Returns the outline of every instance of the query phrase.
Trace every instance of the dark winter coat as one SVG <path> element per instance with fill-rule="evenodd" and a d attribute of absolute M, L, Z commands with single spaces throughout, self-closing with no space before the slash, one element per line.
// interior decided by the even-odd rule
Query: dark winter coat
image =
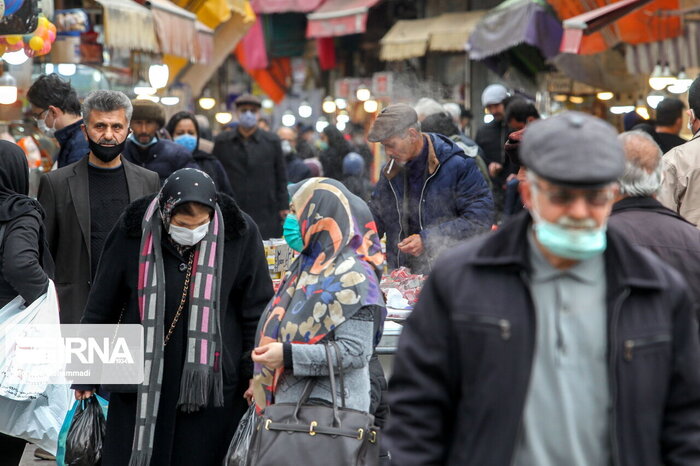
<path fill-rule="evenodd" d="M 224 266 L 221 272 L 221 301 L 227 305 L 221 312 L 222 341 L 222 364 L 225 406 L 221 408 L 210 407 L 192 414 L 184 414 L 176 409 L 182 371 L 187 345 L 188 302 L 166 348 L 163 381 L 151 465 L 220 465 L 245 406 L 242 395 L 252 374 L 252 362 L 242 356 L 253 347 L 258 320 L 273 291 L 261 238 L 254 223 L 249 216 L 242 212 L 230 197 L 221 194 L 220 206 L 224 220 L 225 232 Z M 123 303 L 127 303 L 122 323 L 140 323 L 137 299 L 138 264 L 142 219 L 151 197 L 131 203 L 107 240 L 82 323 L 117 323 Z M 131 452 L 136 410 L 136 393 L 121 393 L 112 391 L 102 466 L 127 466 Z M 186 263 L 165 234 L 162 241 L 166 287 L 165 325 L 169 328 L 181 298 L 185 276 Z"/>
<path fill-rule="evenodd" d="M 234 196 L 233 190 L 227 175 L 220 161 L 214 156 L 212 154 L 199 149 L 196 149 L 193 153 L 193 157 L 199 168 L 210 176 L 214 181 L 218 191 L 222 192 L 232 197 Z"/>
<path fill-rule="evenodd" d="M 446 137 L 431 133 L 424 133 L 429 136 L 428 173 L 422 191 L 419 207 L 420 234 L 425 248 L 424 257 L 425 269 L 416 273 L 425 273 L 442 250 L 468 238 L 486 231 L 491 227 L 493 219 L 493 201 L 490 191 L 473 159 L 465 157 L 461 149 Z M 372 195 L 370 206 L 378 227 L 380 237 L 386 232 L 387 260 L 390 268 L 396 268 L 406 264 L 406 259 L 396 246 L 404 237 L 402 226 L 404 187 L 402 171 L 398 164 L 394 164 L 391 172 L 387 175 L 385 166 L 381 171 L 381 175 Z"/>
<path fill-rule="evenodd" d="M 288 183 L 296 183 L 311 177 L 311 170 L 299 157 L 296 153 L 293 152 L 286 155 L 285 160 L 287 172 L 287 179 Z"/>
<path fill-rule="evenodd" d="M 156 143 L 146 149 L 145 153 L 142 153 L 139 147 L 131 140 L 127 140 L 124 150 L 122 154 L 128 161 L 145 168 L 158 173 L 161 183 L 176 170 L 183 168 L 199 168 L 189 151 L 180 145 L 168 140 L 159 139 Z"/>
<path fill-rule="evenodd" d="M 282 237 L 282 219 L 279 212 L 289 209 L 289 196 L 287 190 L 287 174 L 279 137 L 273 133 L 258 129 L 248 138 L 244 138 L 237 129 L 220 133 L 216 138 L 213 155 L 219 159 L 227 173 L 235 195 L 234 198 L 242 210 L 250 214 L 257 225 L 263 239 Z"/>
<path fill-rule="evenodd" d="M 55 160 L 57 163 L 58 169 L 78 161 L 90 152 L 88 143 L 81 129 L 83 122 L 82 118 L 76 122 L 61 129 L 56 131 L 54 135 L 59 144 L 60 148 Z"/>
<path fill-rule="evenodd" d="M 621 200 L 614 204 L 609 224 L 622 231 L 631 243 L 644 247 L 654 252 L 657 256 L 680 272 L 688 284 L 696 305 L 700 305 L 700 230 L 676 213 L 665 207 L 656 200 L 649 197 L 629 197 Z"/>
<path fill-rule="evenodd" d="M 524 211 L 495 233 L 471 241 L 440 261 L 423 288 L 419 302 L 404 326 L 395 360 L 389 395 L 391 415 L 387 432 L 394 464 L 410 465 L 510 466 L 524 410 L 536 339 L 535 309 L 527 283 L 530 266 L 527 237 L 531 217 Z M 607 336 L 609 379 L 612 408 L 609 423 L 613 466 L 700 465 L 700 344 L 697 324 L 687 287 L 678 273 L 649 252 L 629 244 L 624 236 L 610 227 L 605 257 L 607 284 Z"/>

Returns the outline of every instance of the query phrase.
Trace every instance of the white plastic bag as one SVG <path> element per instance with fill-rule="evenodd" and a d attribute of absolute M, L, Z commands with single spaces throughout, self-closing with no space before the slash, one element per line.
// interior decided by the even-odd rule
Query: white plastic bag
<path fill-rule="evenodd" d="M 31 400 L 18 401 L 0 397 L 0 432 L 8 435 L 26 440 L 53 454 L 56 453 L 58 437 L 62 424 L 67 412 L 71 409 L 73 398 L 73 392 L 68 385 L 49 384 L 46 388 L 45 392 Z"/>
<path fill-rule="evenodd" d="M 58 302 L 54 285 L 50 279 L 47 292 L 25 308 L 23 299 L 18 296 L 0 310 L 0 378 L 0 397 L 21 401 L 34 399 L 41 395 L 47 389 L 48 383 L 47 375 L 57 373 L 61 368 L 56 366 L 57 362 L 38 362 L 30 364 L 20 362 L 16 356 L 18 338 L 29 337 L 44 339 L 60 338 L 60 327 Z"/>

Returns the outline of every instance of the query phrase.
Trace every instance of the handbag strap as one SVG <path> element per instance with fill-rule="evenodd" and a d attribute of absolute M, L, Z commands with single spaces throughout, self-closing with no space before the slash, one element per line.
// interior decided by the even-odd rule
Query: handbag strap
<path fill-rule="evenodd" d="M 339 350 L 336 340 L 335 339 L 330 341 L 333 346 L 336 354 L 336 359 L 340 384 L 341 396 L 341 404 L 343 409 L 346 409 L 345 389 L 343 368 L 342 363 L 342 356 Z"/>
<path fill-rule="evenodd" d="M 329 347 L 329 342 L 325 340 L 324 344 L 329 372 L 329 376 L 331 388 L 332 404 L 334 420 L 334 427 L 342 428 L 342 425 L 338 411 L 338 403 L 336 389 L 335 374 L 331 355 Z M 295 421 L 299 422 L 298 415 L 302 405 L 306 403 L 318 379 L 317 377 L 310 377 L 306 384 L 303 392 L 294 410 L 294 417 Z"/>

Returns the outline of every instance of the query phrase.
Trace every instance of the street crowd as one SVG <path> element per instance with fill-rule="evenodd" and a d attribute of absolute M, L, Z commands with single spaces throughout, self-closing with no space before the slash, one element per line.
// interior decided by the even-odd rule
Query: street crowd
<path fill-rule="evenodd" d="M 55 169 L 41 175 L 37 200 L 29 197 L 28 161 L 19 146 L 0 140 L 0 308 L 19 296 L 31 304 L 55 282 L 61 324 L 142 324 L 145 337 L 145 379 L 138 385 L 73 385 L 76 400 L 91 400 L 96 393 L 110 398 L 100 462 L 104 466 L 201 465 L 239 464 L 388 465 L 700 465 L 700 337 L 697 316 L 700 287 L 700 151 L 700 78 L 688 90 L 688 105 L 669 97 L 660 103 L 653 123 L 627 115 L 624 133 L 592 115 L 568 111 L 543 119 L 532 102 L 495 83 L 483 90 L 481 106 L 494 118 L 469 137 L 469 110 L 427 98 L 386 106 L 368 129 L 353 126 L 345 135 L 332 124 L 319 133 L 306 126 L 263 129 L 260 99 L 246 93 L 235 100 L 236 122 L 214 137 L 206 119 L 181 111 L 166 121 L 164 107 L 147 100 L 130 100 L 121 91 L 95 90 L 81 103 L 71 85 L 54 74 L 41 76 L 27 93 L 37 127 L 60 143 Z M 428 276 L 415 309 L 405 321 L 388 385 L 376 353 L 388 312 L 380 284 L 384 271 L 403 267 Z M 277 290 L 273 289 L 262 239 L 283 238 L 298 254 Z M 0 433 L 0 464 L 18 465 L 27 442 Z M 244 463 L 227 461 L 238 427 L 253 420 Z M 370 182 L 374 159 L 368 143 L 377 143 L 387 156 L 375 186 Z M 680 138 L 685 112 L 693 140 Z"/>

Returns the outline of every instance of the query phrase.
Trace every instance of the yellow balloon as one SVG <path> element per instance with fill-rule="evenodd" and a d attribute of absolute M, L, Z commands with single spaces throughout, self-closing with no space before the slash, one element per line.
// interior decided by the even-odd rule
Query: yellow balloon
<path fill-rule="evenodd" d="M 32 50 L 36 51 L 40 51 L 43 49 L 44 45 L 44 41 L 41 37 L 37 36 L 35 36 L 31 38 L 29 42 L 29 46 Z"/>
<path fill-rule="evenodd" d="M 7 46 L 3 44 L 0 44 L 0 56 L 4 54 L 6 52 L 7 48 Z"/>
<path fill-rule="evenodd" d="M 38 24 L 39 26 L 48 27 L 49 21 L 46 17 L 42 16 L 38 18 Z"/>
<path fill-rule="evenodd" d="M 6 40 L 9 45 L 13 45 L 16 44 L 22 40 L 22 36 L 18 35 L 11 35 L 6 37 Z"/>

